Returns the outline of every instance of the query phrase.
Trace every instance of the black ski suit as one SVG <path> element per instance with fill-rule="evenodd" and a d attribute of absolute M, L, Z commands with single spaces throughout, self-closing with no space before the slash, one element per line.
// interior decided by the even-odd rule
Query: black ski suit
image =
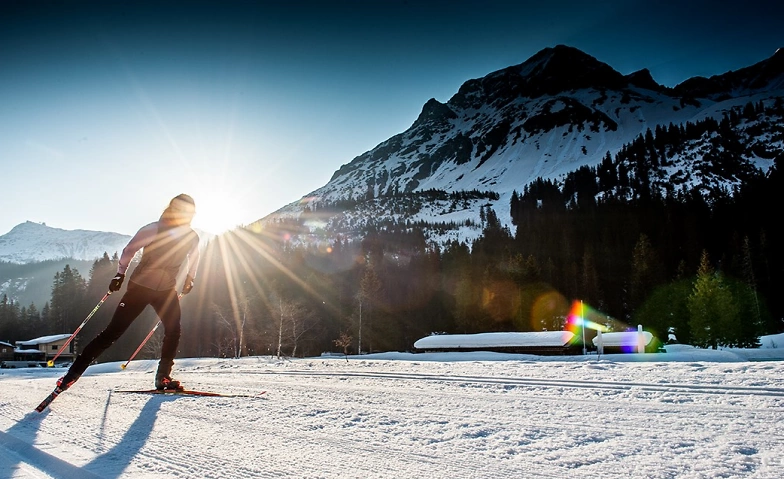
<path fill-rule="evenodd" d="M 120 337 L 148 305 L 152 306 L 164 326 L 164 337 L 158 371 L 156 377 L 169 377 L 180 338 L 180 308 L 178 296 L 175 290 L 177 277 L 181 266 L 188 260 L 188 276 L 195 279 L 199 258 L 199 236 L 187 225 L 176 226 L 161 220 L 142 227 L 124 248 L 119 262 L 118 273 L 125 274 L 132 258 L 143 247 L 141 261 L 129 279 L 128 286 L 110 322 L 105 329 L 88 344 L 76 359 L 63 379 L 63 384 L 68 384 L 78 379 L 91 363 Z"/>

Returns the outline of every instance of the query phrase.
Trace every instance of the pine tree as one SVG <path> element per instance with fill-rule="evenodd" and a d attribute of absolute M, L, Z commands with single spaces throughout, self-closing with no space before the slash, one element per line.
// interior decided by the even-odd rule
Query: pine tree
<path fill-rule="evenodd" d="M 762 313 L 762 305 L 757 290 L 757 282 L 754 270 L 750 242 L 747 235 L 743 242 L 742 249 L 743 257 L 742 261 L 743 275 L 744 282 L 749 286 L 748 299 L 751 304 L 751 310 L 747 312 L 750 319 L 746 322 L 750 330 L 759 332 L 765 323 Z"/>
<path fill-rule="evenodd" d="M 26 312 L 21 319 L 20 324 L 20 337 L 30 339 L 39 335 L 43 328 L 43 325 L 41 321 L 41 314 L 33 302 L 26 308 Z"/>
<path fill-rule="evenodd" d="M 632 256 L 630 286 L 630 306 L 633 311 L 642 304 L 647 296 L 651 293 L 653 289 L 659 282 L 659 263 L 656 257 L 655 251 L 647 235 L 641 233 L 635 245 Z"/>
<path fill-rule="evenodd" d="M 475 307 L 476 303 L 472 278 L 468 270 L 464 270 L 457 275 L 454 293 L 455 303 L 455 311 L 456 325 L 459 333 L 472 333 L 478 331 L 477 320 L 477 313 Z"/>
<path fill-rule="evenodd" d="M 94 305 L 107 291 L 109 283 L 116 273 L 119 260 L 115 252 L 113 259 L 110 259 L 106 251 L 102 257 L 94 262 L 90 270 L 90 274 L 84 294 L 84 304 Z M 119 299 L 111 298 L 91 319 L 80 333 L 80 338 L 91 338 L 95 336 L 106 327 L 113 313 Z M 145 323 L 143 319 L 140 321 L 135 321 L 136 324 Z M 119 292 L 112 296 L 121 296 Z M 135 330 L 131 328 L 131 333 Z"/>
<path fill-rule="evenodd" d="M 371 351 L 373 337 L 371 324 L 371 317 L 373 310 L 373 305 L 381 288 L 381 283 L 370 260 L 366 264 L 365 270 L 361 280 L 359 290 L 357 295 L 359 310 L 358 353 L 362 353 L 362 345 L 363 327 L 364 329 L 367 344 L 371 345 L 366 349 Z"/>
<path fill-rule="evenodd" d="M 54 325 L 54 329 L 60 333 L 64 333 L 72 331 L 78 326 L 83 318 L 80 317 L 85 310 L 85 293 L 87 285 L 85 281 L 76 269 L 71 269 L 67 263 L 63 270 L 55 274 L 52 290 L 51 310 L 50 319 Z"/>
<path fill-rule="evenodd" d="M 701 257 L 697 278 L 694 285 L 693 291 L 688 300 L 688 306 L 690 317 L 690 326 L 693 344 L 702 347 L 713 347 L 732 345 L 736 342 L 738 335 L 738 307 L 720 272 L 714 271 L 709 261 L 709 254 L 704 250 Z"/>
<path fill-rule="evenodd" d="M 601 289 L 601 285 L 596 267 L 594 256 L 590 248 L 586 248 L 582 258 L 581 266 L 580 285 L 580 290 L 585 301 L 592 305 L 603 306 L 603 297 Z"/>
<path fill-rule="evenodd" d="M 47 335 L 54 333 L 53 322 L 51 319 L 52 315 L 50 304 L 47 301 L 41 311 L 40 318 L 41 332 Z"/>
<path fill-rule="evenodd" d="M 14 301 L 9 299 L 5 293 L 0 301 L 0 340 L 7 341 L 12 344 L 14 340 L 18 340 L 19 326 L 19 311 L 18 306 L 15 307 Z"/>
<path fill-rule="evenodd" d="M 692 344 L 691 331 L 689 325 L 689 299 L 693 289 L 693 281 L 686 279 L 680 279 L 654 289 L 644 303 L 634 310 L 633 319 L 633 324 L 642 324 L 647 331 L 651 331 L 656 337 L 663 341 L 667 341 L 670 334 L 674 334 L 678 343 Z"/>

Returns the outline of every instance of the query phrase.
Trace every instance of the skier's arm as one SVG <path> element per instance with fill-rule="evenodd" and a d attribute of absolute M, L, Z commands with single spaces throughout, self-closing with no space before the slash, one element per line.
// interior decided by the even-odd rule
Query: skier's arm
<path fill-rule="evenodd" d="M 188 276 L 193 280 L 195 279 L 199 264 L 200 257 L 199 246 L 199 239 L 197 235 L 195 239 L 196 240 L 192 241 L 192 245 L 187 257 L 188 261 Z"/>
<path fill-rule="evenodd" d="M 157 234 L 157 222 L 155 223 L 151 223 L 139 229 L 123 250 L 119 260 L 118 269 L 118 274 L 125 274 L 135 254 L 142 248 L 150 244 Z"/>
<path fill-rule="evenodd" d="M 188 270 L 183 287 L 182 291 L 180 296 L 188 294 L 192 290 L 194 283 L 194 279 L 198 268 L 199 258 L 199 237 L 194 233 L 195 238 L 192 242 L 191 248 L 188 253 L 187 257 L 188 265 Z"/>

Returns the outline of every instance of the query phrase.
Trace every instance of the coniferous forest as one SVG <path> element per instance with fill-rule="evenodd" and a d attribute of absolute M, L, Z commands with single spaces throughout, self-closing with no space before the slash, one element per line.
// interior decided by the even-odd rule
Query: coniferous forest
<path fill-rule="evenodd" d="M 783 155 L 757 143 L 753 154 L 773 161 L 774 167 L 765 174 L 736 161 L 739 145 L 735 125 L 762 114 L 772 114 L 761 106 L 752 105 L 719 121 L 713 120 L 649 131 L 594 168 L 584 167 L 568 175 L 562 183 L 539 179 L 515 192 L 509 205 L 514 229 L 503 226 L 492 208 L 481 209 L 482 235 L 471 244 L 452 242 L 441 246 L 427 241 L 421 224 L 372 223 L 361 241 L 347 241 L 320 233 L 304 235 L 307 217 L 230 231 L 209 243 L 203 254 L 194 292 L 183 298 L 183 331 L 179 356 L 316 355 L 326 351 L 353 353 L 412 349 L 415 340 L 433 333 L 561 330 L 576 300 L 587 306 L 591 320 L 617 331 L 642 326 L 664 342 L 673 335 L 676 341 L 703 347 L 755 347 L 759 335 L 784 332 L 784 306 L 776 301 L 784 286 L 784 256 L 780 229 Z M 106 256 L 94 263 L 87 277 L 67 266 L 53 278 L 51 300 L 44 305 L 21 306 L 5 297 L 0 301 L 0 341 L 15 341 L 48 334 L 72 332 L 100 299 L 116 269 L 117 259 Z M 692 182 L 689 173 L 661 175 L 689 140 L 707 135 L 715 139 L 714 149 L 696 169 L 705 178 L 713 169 L 738 179 L 734 187 L 712 187 L 706 182 Z M 120 340 L 100 360 L 126 360 L 158 320 L 149 307 Z M 121 295 L 115 293 L 79 334 L 76 346 L 89 340 L 107 323 Z M 156 357 L 161 330 L 138 357 Z"/>

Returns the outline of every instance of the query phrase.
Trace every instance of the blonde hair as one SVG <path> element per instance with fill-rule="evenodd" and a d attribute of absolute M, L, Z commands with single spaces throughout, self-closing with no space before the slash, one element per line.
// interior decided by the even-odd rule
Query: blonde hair
<path fill-rule="evenodd" d="M 172 225 L 189 224 L 195 212 L 195 202 L 192 197 L 186 194 L 180 194 L 173 198 L 167 207 L 163 212 L 160 218 L 161 222 Z M 185 211 L 190 214 L 185 215 L 181 214 Z"/>

